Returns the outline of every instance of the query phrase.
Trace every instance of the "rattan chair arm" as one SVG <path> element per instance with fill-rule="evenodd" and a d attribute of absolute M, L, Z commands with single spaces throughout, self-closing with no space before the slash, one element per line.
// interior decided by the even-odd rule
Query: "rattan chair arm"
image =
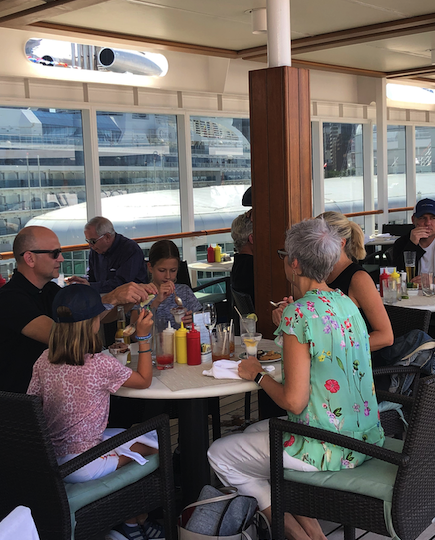
<path fill-rule="evenodd" d="M 420 368 L 416 366 L 400 366 L 392 365 L 390 366 L 385 366 L 373 368 L 373 376 L 375 377 L 383 375 L 410 373 L 420 373 Z"/>
<path fill-rule="evenodd" d="M 273 439 L 273 431 L 287 432 L 316 439 L 359 452 L 372 457 L 400 466 L 405 466 L 409 460 L 409 456 L 399 453 L 343 435 L 338 433 L 280 419 L 274 418 L 270 420 L 271 442 Z"/>
<path fill-rule="evenodd" d="M 382 390 L 376 391 L 376 395 L 378 403 L 382 401 L 388 401 L 401 404 L 403 405 L 403 407 L 410 410 L 414 403 L 414 398 L 412 397 L 400 394 L 397 394 Z"/>
<path fill-rule="evenodd" d="M 152 430 L 157 430 L 159 442 L 159 449 L 166 445 L 170 446 L 169 429 L 169 415 L 163 414 L 136 425 L 100 443 L 94 447 L 82 453 L 78 456 L 59 466 L 59 471 L 62 478 L 64 478 L 73 472 L 119 446 Z M 167 427 L 167 433 L 165 434 L 164 427 Z"/>

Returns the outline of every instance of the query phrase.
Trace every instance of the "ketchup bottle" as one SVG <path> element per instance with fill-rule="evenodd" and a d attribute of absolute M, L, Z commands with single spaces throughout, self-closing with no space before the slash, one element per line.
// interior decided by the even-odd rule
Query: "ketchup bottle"
<path fill-rule="evenodd" d="M 201 365 L 201 351 L 200 336 L 200 332 L 193 326 L 186 336 L 187 340 L 187 365 Z"/>
<path fill-rule="evenodd" d="M 215 253 L 214 248 L 210 245 L 208 249 L 207 250 L 207 262 L 211 263 L 215 262 Z"/>
<path fill-rule="evenodd" d="M 382 298 L 383 296 L 383 289 L 385 281 L 389 282 L 388 281 L 389 275 L 386 271 L 386 268 L 384 268 L 382 273 L 380 276 L 379 280 L 380 290 L 380 294 Z"/>

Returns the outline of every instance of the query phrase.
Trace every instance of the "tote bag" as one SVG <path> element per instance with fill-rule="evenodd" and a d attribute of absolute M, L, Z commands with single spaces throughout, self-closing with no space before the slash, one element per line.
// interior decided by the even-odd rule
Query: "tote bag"
<path fill-rule="evenodd" d="M 259 516 L 262 516 L 267 528 L 269 537 L 271 540 L 271 532 L 270 527 L 266 518 L 262 513 L 257 511 L 251 512 L 252 516 L 244 525 L 242 531 L 233 535 L 216 535 L 216 522 L 219 519 L 219 529 L 224 519 L 238 519 L 242 522 L 244 518 L 239 508 L 245 506 L 243 499 L 254 499 L 251 497 L 245 497 L 238 495 L 237 488 L 231 487 L 222 487 L 219 491 L 209 486 L 205 486 L 203 490 L 209 488 L 216 493 L 222 493 L 222 494 L 201 500 L 202 492 L 198 501 L 187 506 L 182 512 L 179 518 L 178 525 L 178 536 L 179 540 L 258 540 L 257 525 Z M 186 529 L 189 519 L 196 508 L 201 508 L 202 512 L 202 527 L 203 533 L 195 532 Z M 206 534 L 207 524 L 208 519 L 210 523 L 209 532 L 214 532 L 215 534 Z M 240 499 L 235 503 L 231 504 L 236 498 Z"/>

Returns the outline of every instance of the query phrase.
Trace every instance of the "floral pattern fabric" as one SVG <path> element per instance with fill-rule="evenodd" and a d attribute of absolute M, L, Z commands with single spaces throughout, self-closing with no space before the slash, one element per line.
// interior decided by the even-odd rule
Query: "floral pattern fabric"
<path fill-rule="evenodd" d="M 311 358 L 310 379 L 310 395 L 308 405 L 299 416 L 288 412 L 289 420 L 339 433 L 370 443 L 382 446 L 384 441 L 384 434 L 381 426 L 372 373 L 368 334 L 367 329 L 358 309 L 350 299 L 337 289 L 333 291 L 314 290 L 307 292 L 303 298 L 290 305 L 284 310 L 280 325 L 275 333 L 278 335 L 276 342 L 282 346 L 282 334 L 295 335 L 300 343 L 308 344 Z M 284 448 L 287 453 L 322 470 L 337 470 L 356 467 L 366 459 L 370 459 L 363 454 L 321 441 L 287 433 L 284 437 Z"/>

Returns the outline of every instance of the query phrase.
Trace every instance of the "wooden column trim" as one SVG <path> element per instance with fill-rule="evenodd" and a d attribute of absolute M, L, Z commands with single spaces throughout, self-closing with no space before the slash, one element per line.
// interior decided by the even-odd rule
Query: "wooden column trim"
<path fill-rule="evenodd" d="M 292 224 L 312 216 L 311 159 L 311 132 L 309 78 L 309 70 L 290 67 L 277 67 L 250 72 L 250 117 L 252 172 L 252 196 L 254 212 L 254 251 L 255 297 L 256 311 L 259 318 L 258 329 L 266 338 L 271 338 L 275 328 L 271 321 L 272 307 L 268 301 L 280 299 L 289 292 L 290 288 L 284 274 L 283 262 L 279 260 L 276 251 L 284 246 L 285 232 Z"/>

